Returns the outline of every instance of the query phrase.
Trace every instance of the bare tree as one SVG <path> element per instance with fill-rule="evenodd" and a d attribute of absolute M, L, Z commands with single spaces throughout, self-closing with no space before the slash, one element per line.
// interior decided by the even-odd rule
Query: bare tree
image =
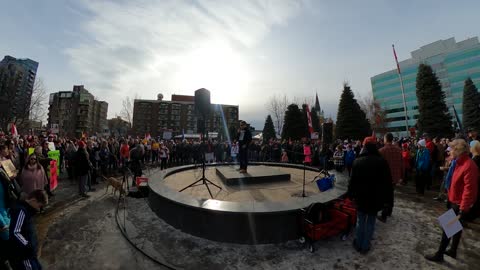
<path fill-rule="evenodd" d="M 285 111 L 287 110 L 287 106 L 289 105 L 289 101 L 286 95 L 284 93 L 283 97 L 282 95 L 273 95 L 268 101 L 266 105 L 267 109 L 274 119 L 274 122 L 277 134 L 281 134 L 283 128 Z"/>
<path fill-rule="evenodd" d="M 387 123 L 386 114 L 385 110 L 381 107 L 380 103 L 374 99 L 372 93 L 367 94 L 369 95 L 363 97 L 359 99 L 359 104 L 361 108 L 365 113 L 367 118 L 371 125 L 373 130 L 379 133 L 383 134 L 387 132 Z"/>
<path fill-rule="evenodd" d="M 35 82 L 33 88 L 31 102 L 29 108 L 29 115 L 30 120 L 37 121 L 42 121 L 42 122 L 46 121 L 47 111 L 47 101 L 48 97 L 44 83 L 42 78 L 38 78 Z"/>
<path fill-rule="evenodd" d="M 43 78 L 37 78 L 34 83 L 32 90 L 32 93 L 30 103 L 27 103 L 27 106 L 20 108 L 14 121 L 15 125 L 24 131 L 30 128 L 30 121 L 46 122 L 47 110 L 46 106 L 47 102 L 47 96 L 46 89 L 43 82 Z"/>
<path fill-rule="evenodd" d="M 122 108 L 120 113 L 120 117 L 129 123 L 130 127 L 132 127 L 133 121 L 133 117 L 134 101 L 135 99 L 139 99 L 140 97 L 136 92 L 133 98 L 132 98 L 128 96 L 123 99 L 122 104 Z"/>

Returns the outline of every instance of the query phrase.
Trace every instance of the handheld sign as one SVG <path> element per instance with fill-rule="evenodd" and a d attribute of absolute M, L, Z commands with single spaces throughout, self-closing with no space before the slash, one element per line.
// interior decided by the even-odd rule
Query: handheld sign
<path fill-rule="evenodd" d="M 56 188 L 58 184 L 57 164 L 57 161 L 55 160 L 51 160 L 50 163 L 49 173 L 50 175 L 50 189 L 52 190 L 56 189 Z"/>
<path fill-rule="evenodd" d="M 56 161 L 56 165 L 57 175 L 58 175 L 61 173 L 59 172 L 60 168 L 60 151 L 58 150 L 54 150 L 56 151 L 49 151 L 48 154 L 48 158 L 49 158 Z"/>
<path fill-rule="evenodd" d="M 441 215 L 438 219 L 440 224 L 448 238 L 450 238 L 457 233 L 463 229 L 462 225 L 459 220 L 459 216 L 456 216 L 455 211 L 454 213 L 453 209 L 449 209 L 448 211 Z"/>
<path fill-rule="evenodd" d="M 9 177 L 13 177 L 17 176 L 17 171 L 14 165 L 11 160 L 7 159 L 8 160 L 0 161 L 0 167 L 4 167 L 3 168 Z"/>

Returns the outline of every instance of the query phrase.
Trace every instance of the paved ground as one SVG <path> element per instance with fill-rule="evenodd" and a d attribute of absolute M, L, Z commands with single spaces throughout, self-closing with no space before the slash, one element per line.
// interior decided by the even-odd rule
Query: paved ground
<path fill-rule="evenodd" d="M 351 246 L 351 236 L 346 242 L 336 237 L 316 243 L 317 251 L 312 255 L 297 240 L 277 245 L 262 245 L 252 246 L 220 243 L 202 239 L 185 234 L 173 228 L 155 216 L 150 210 L 145 199 L 127 198 L 125 223 L 123 217 L 123 209 L 120 213 L 120 223 L 126 226 L 129 237 L 140 247 L 159 260 L 167 262 L 180 269 L 477 269 L 480 262 L 480 224 L 471 224 L 465 231 L 459 250 L 459 258 L 454 260 L 447 257 L 444 264 L 431 263 L 424 260 L 422 255 L 433 251 L 438 247 L 441 231 L 435 220 L 444 210 L 444 204 L 431 200 L 431 193 L 422 199 L 412 195 L 413 188 L 403 187 L 397 191 L 394 215 L 387 224 L 377 223 L 372 252 L 364 256 L 356 253 Z M 138 252 L 123 238 L 115 223 L 115 208 L 118 201 L 110 194 L 105 195 L 101 184 L 91 198 L 79 199 L 76 195 L 76 186 L 62 181 L 53 204 L 37 221 L 40 233 L 41 251 L 41 261 L 46 269 L 167 269 L 153 263 Z"/>

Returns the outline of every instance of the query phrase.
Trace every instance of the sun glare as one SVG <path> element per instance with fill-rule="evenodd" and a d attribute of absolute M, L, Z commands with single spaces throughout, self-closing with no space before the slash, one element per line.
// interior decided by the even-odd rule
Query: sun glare
<path fill-rule="evenodd" d="M 211 91 L 211 99 L 212 103 L 230 104 L 238 104 L 238 99 L 242 97 L 242 92 L 247 90 L 249 78 L 248 71 L 240 54 L 234 51 L 229 45 L 224 42 L 215 41 L 217 42 L 209 42 L 195 49 L 185 56 L 181 64 L 176 80 L 183 89 L 191 89 L 206 88 Z"/>

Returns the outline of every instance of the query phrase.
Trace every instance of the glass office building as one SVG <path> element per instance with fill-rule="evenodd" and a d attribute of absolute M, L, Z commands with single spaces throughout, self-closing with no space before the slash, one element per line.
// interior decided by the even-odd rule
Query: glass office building
<path fill-rule="evenodd" d="M 454 117 L 453 109 L 455 108 L 461 122 L 462 120 L 462 106 L 464 81 L 469 77 L 471 78 L 477 87 L 480 87 L 480 45 L 478 37 L 473 37 L 457 43 L 453 37 L 446 40 L 440 40 L 424 46 L 410 53 L 412 58 L 399 62 L 404 85 L 408 122 L 409 127 L 415 126 L 418 116 L 418 105 L 416 95 L 416 80 L 419 64 L 424 63 L 430 65 L 439 79 L 446 96 L 446 103 L 450 111 L 452 117 Z M 387 123 L 388 130 L 398 136 L 405 136 L 406 132 L 405 121 L 405 116 L 400 81 L 396 68 L 391 70 L 377 75 L 371 78 L 372 91 L 375 100 L 377 100 L 386 111 L 388 124 Z M 392 55 L 392 66 L 395 66 L 394 61 Z M 457 122 L 453 118 L 452 122 Z"/>

